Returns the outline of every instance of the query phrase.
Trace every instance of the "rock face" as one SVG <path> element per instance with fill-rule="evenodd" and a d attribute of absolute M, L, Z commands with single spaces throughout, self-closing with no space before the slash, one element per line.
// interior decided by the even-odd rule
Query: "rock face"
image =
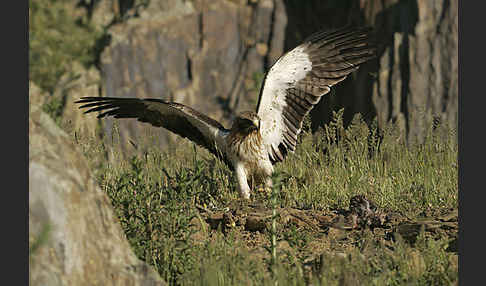
<path fill-rule="evenodd" d="M 95 116 L 85 116 L 83 113 L 74 102 L 84 96 L 99 96 L 99 89 L 101 82 L 100 72 L 94 67 L 87 69 L 75 61 L 72 66 L 73 72 L 79 76 L 71 81 L 63 91 L 64 106 L 62 115 L 65 129 L 74 130 L 79 134 L 89 136 L 96 136 L 98 121 Z"/>
<path fill-rule="evenodd" d="M 426 123 L 434 118 L 446 122 L 452 127 L 457 128 L 458 116 L 458 0 L 421 1 L 413 0 L 387 0 L 383 1 L 373 0 L 366 1 L 360 0 L 342 2 L 333 0 L 323 1 L 317 0 L 306 1 L 306 6 L 295 0 L 285 0 L 288 16 L 288 24 L 286 30 L 285 50 L 290 49 L 313 32 L 323 28 L 339 27 L 348 24 L 374 26 L 379 50 L 377 60 L 365 65 L 357 72 L 338 85 L 330 95 L 322 100 L 312 112 L 313 129 L 328 122 L 332 111 L 344 107 L 345 111 L 345 123 L 349 123 L 355 113 L 361 113 L 367 121 L 376 116 L 381 127 L 391 121 L 398 121 L 409 141 L 423 140 Z"/>
<path fill-rule="evenodd" d="M 426 131 L 426 126 L 434 119 L 447 123 L 453 128 L 458 128 L 458 1 L 401 1 L 390 5 L 375 16 L 376 27 L 383 27 L 379 31 L 383 40 L 386 44 L 379 58 L 379 69 L 377 79 L 373 86 L 373 101 L 377 109 L 379 122 L 383 123 L 389 120 L 400 120 L 404 118 L 404 126 L 407 132 L 409 142 L 422 141 Z"/>
<path fill-rule="evenodd" d="M 37 100 L 40 96 L 31 94 L 38 89 L 31 85 L 29 128 L 29 227 L 30 265 L 29 269 L 30 285 L 165 285 L 156 272 L 134 255 L 113 213 L 108 198 L 99 188 L 91 176 L 88 166 L 81 153 L 77 151 L 68 135 L 58 127 L 46 113 L 42 112 L 40 107 L 41 101 Z"/>
<path fill-rule="evenodd" d="M 259 86 L 259 82 L 253 79 L 258 73 L 263 74 L 264 68 L 282 53 L 285 19 L 284 7 L 281 1 L 263 0 L 251 5 L 244 1 L 218 1 L 169 1 L 165 2 L 151 1 L 148 7 L 141 12 L 139 17 L 111 27 L 109 31 L 112 37 L 111 43 L 104 51 L 101 58 L 101 68 L 104 81 L 104 95 L 110 97 L 151 97 L 180 102 L 188 105 L 208 114 L 228 127 L 235 112 L 256 107 Z M 177 138 L 165 130 L 159 129 L 131 120 L 120 120 L 117 122 L 124 154 L 134 149 L 126 143 L 130 140 L 136 143 L 143 143 L 138 139 L 150 134 L 157 145 L 165 146 Z M 113 119 L 104 119 L 103 124 L 105 133 L 110 137 L 113 127 Z M 272 21 L 273 12 L 282 15 L 278 21 Z"/>

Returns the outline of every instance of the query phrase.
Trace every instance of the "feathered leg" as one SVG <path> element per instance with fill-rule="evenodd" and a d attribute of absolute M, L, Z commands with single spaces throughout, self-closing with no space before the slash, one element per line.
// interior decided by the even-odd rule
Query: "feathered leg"
<path fill-rule="evenodd" d="M 235 167 L 235 171 L 237 179 L 238 186 L 238 190 L 242 198 L 247 199 L 251 198 L 250 197 L 250 188 L 247 181 L 247 175 L 243 165 L 238 165 Z"/>

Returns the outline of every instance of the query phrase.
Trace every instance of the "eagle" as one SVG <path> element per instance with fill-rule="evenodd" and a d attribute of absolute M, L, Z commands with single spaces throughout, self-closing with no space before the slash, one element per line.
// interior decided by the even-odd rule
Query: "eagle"
<path fill-rule="evenodd" d="M 138 121 L 148 123 L 156 127 L 162 127 L 205 148 L 224 162 L 234 172 L 240 197 L 249 200 L 251 191 L 250 185 L 262 185 L 266 188 L 272 188 L 272 175 L 275 164 L 284 160 L 288 154 L 295 151 L 302 128 L 304 118 L 325 94 L 329 93 L 332 87 L 346 78 L 348 74 L 358 69 L 360 65 L 375 57 L 376 47 L 371 39 L 372 29 L 368 27 L 346 27 L 325 31 L 319 31 L 309 36 L 298 46 L 282 55 L 271 67 L 265 75 L 260 91 L 256 111 L 244 111 L 236 116 L 229 130 L 217 121 L 188 106 L 179 103 L 165 101 L 161 99 L 148 98 L 82 97 L 75 102 L 81 104 L 79 108 L 87 108 L 83 113 L 99 112 L 98 118 L 109 116 L 116 118 L 136 118 Z"/>

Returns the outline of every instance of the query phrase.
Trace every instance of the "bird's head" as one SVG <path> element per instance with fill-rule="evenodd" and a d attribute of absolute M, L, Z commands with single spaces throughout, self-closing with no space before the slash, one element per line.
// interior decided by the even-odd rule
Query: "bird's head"
<path fill-rule="evenodd" d="M 236 117 L 236 118 L 233 124 L 233 128 L 237 128 L 237 130 L 247 132 L 245 133 L 250 133 L 254 131 L 258 131 L 260 128 L 260 119 L 258 115 L 254 112 L 252 111 L 246 111 L 241 113 Z"/>

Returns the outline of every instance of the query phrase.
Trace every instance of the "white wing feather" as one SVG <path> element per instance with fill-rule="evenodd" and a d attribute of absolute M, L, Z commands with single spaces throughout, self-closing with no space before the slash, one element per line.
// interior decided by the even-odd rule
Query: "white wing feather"
<path fill-rule="evenodd" d="M 257 113 L 261 120 L 261 135 L 270 158 L 273 163 L 283 160 L 288 152 L 293 152 L 297 143 L 297 137 L 301 131 L 303 119 L 319 101 L 323 95 L 327 94 L 332 86 L 345 79 L 348 74 L 358 69 L 359 65 L 374 57 L 376 51 L 375 46 L 369 43 L 371 30 L 367 28 L 357 28 L 345 27 L 345 28 L 328 31 L 323 31 L 313 34 L 300 45 L 284 55 L 271 67 L 264 80 L 257 108 Z"/>
<path fill-rule="evenodd" d="M 286 90 L 294 86 L 299 81 L 305 78 L 307 74 L 313 67 L 308 55 L 304 51 L 306 46 L 304 45 L 294 49 L 280 58 L 272 67 L 269 71 L 265 79 L 265 84 L 261 96 L 261 101 L 258 106 L 264 106 L 267 108 L 258 108 L 257 112 L 261 120 L 261 133 L 267 148 L 271 148 L 278 151 L 278 145 L 280 144 L 283 131 L 287 131 L 288 127 L 284 123 L 284 119 L 282 116 L 283 108 L 287 105 L 286 98 L 287 94 Z"/>

